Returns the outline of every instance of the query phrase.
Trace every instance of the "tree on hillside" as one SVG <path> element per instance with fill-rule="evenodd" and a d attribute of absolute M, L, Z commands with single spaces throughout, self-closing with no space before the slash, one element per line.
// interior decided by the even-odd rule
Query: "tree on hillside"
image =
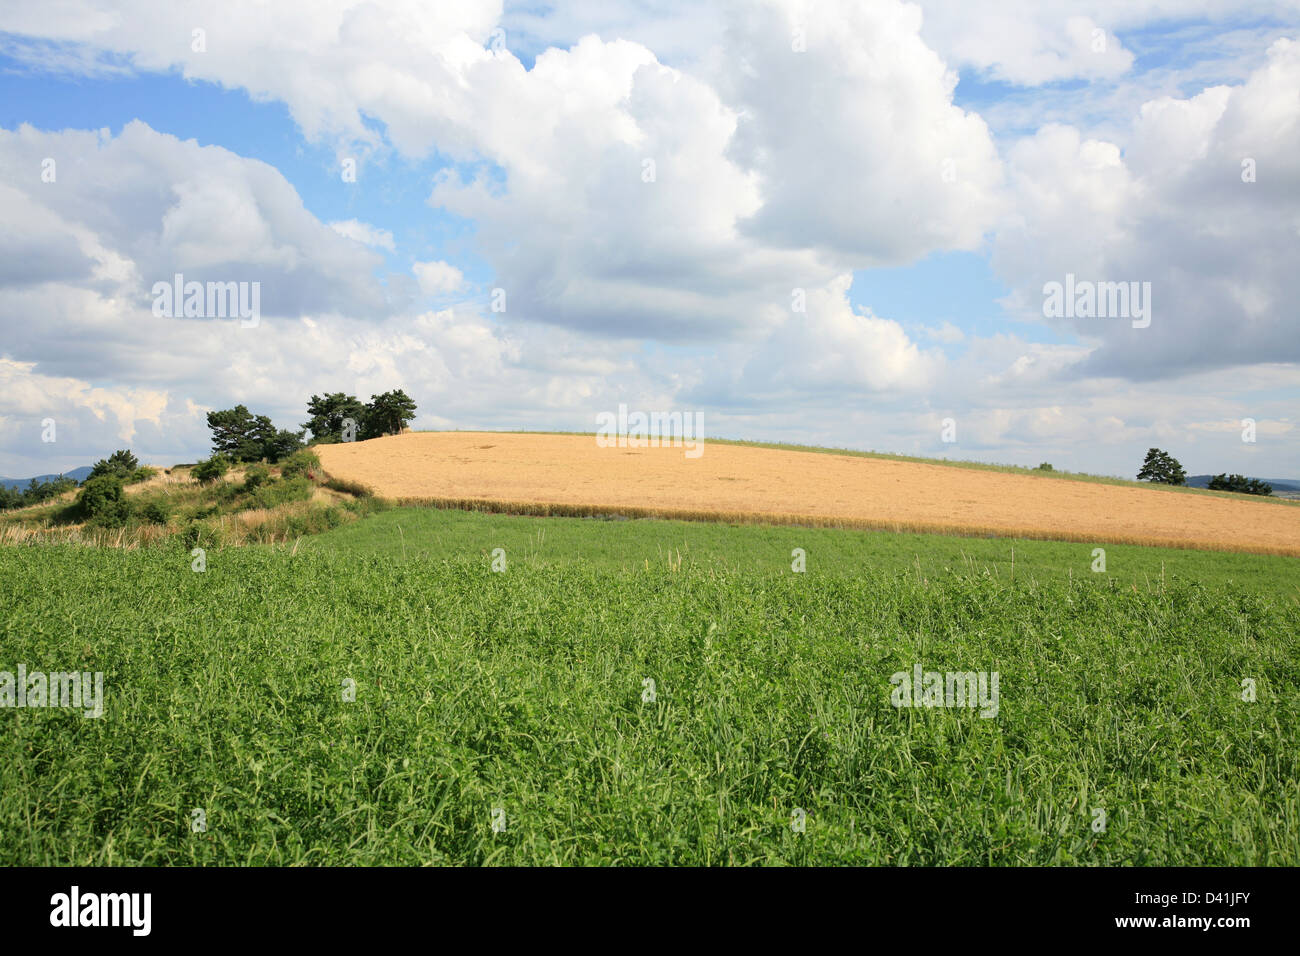
<path fill-rule="evenodd" d="M 277 430 L 268 416 L 253 416 L 243 404 L 232 409 L 210 412 L 207 416 L 208 425 L 213 434 L 213 451 L 239 462 L 259 461 L 263 459 L 275 462 L 302 447 L 302 431 Z"/>
<path fill-rule="evenodd" d="M 303 429 L 312 431 L 312 444 L 339 442 L 344 440 L 343 432 L 344 420 L 349 419 L 356 423 L 357 433 L 351 437 L 358 437 L 366 418 L 367 406 L 354 396 L 339 392 L 322 396 L 312 395 L 308 405 L 310 420 L 302 425 Z"/>
<path fill-rule="evenodd" d="M 1150 448 L 1147 454 L 1142 467 L 1137 476 L 1138 480 L 1142 480 L 1173 485 L 1186 485 L 1186 474 L 1180 463 L 1168 453 L 1157 448 Z"/>
<path fill-rule="evenodd" d="M 400 433 L 415 416 L 416 404 L 403 390 L 399 389 L 372 396 L 371 401 L 366 408 L 361 437 L 365 439 Z"/>
<path fill-rule="evenodd" d="M 116 450 L 109 458 L 98 461 L 92 468 L 88 478 L 110 475 L 116 476 L 124 481 L 130 478 L 139 468 L 139 461 L 130 450 Z"/>
<path fill-rule="evenodd" d="M 1213 477 L 1208 484 L 1208 488 L 1215 490 L 1222 490 L 1255 495 L 1268 496 L 1274 491 L 1271 485 L 1259 479 L 1249 478 L 1239 474 L 1220 474 Z"/>
<path fill-rule="evenodd" d="M 49 481 L 39 482 L 33 477 L 25 489 L 0 487 L 0 510 L 24 507 L 44 502 L 78 486 L 75 479 L 61 475 Z"/>

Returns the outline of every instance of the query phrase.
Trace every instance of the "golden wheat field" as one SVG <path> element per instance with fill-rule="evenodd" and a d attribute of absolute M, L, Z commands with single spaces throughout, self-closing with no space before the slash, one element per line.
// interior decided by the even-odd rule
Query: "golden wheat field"
<path fill-rule="evenodd" d="M 1234 498 L 866 457 L 705 443 L 701 456 L 689 459 L 681 447 L 624 448 L 599 446 L 593 436 L 518 433 L 416 432 L 355 443 L 318 446 L 323 467 L 334 477 L 365 485 L 381 496 L 441 505 L 538 514 L 612 514 L 732 521 L 753 521 L 1157 545 L 1300 555 L 1300 508 L 1274 502 Z"/>

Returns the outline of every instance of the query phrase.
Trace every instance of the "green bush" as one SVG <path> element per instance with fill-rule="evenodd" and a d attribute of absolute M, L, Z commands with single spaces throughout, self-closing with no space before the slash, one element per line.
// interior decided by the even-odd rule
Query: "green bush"
<path fill-rule="evenodd" d="M 123 525 L 130 511 L 121 479 L 115 475 L 105 474 L 87 479 L 78 494 L 77 502 L 82 512 L 92 523 L 105 527 L 117 527 Z"/>
<path fill-rule="evenodd" d="M 1041 471 L 1050 472 L 1054 471 L 1054 467 L 1049 463 L 1044 462 L 1039 465 L 1037 469 Z"/>
<path fill-rule="evenodd" d="M 141 466 L 134 471 L 125 481 L 129 484 L 134 484 L 143 482 L 159 474 L 159 469 L 151 466 Z"/>
<path fill-rule="evenodd" d="M 251 493 L 252 506 L 270 509 L 287 502 L 306 500 L 311 497 L 315 486 L 305 477 L 300 476 L 266 484 L 256 488 Z"/>
<path fill-rule="evenodd" d="M 224 476 L 229 469 L 230 465 L 229 459 L 220 454 L 215 454 L 208 459 L 201 461 L 192 468 L 191 475 L 201 484 L 208 484 L 217 480 Z"/>
<path fill-rule="evenodd" d="M 285 478 L 290 478 L 302 475 L 314 476 L 320 474 L 321 468 L 319 458 L 312 451 L 304 450 L 295 453 L 284 460 L 281 464 L 281 475 Z"/>
<path fill-rule="evenodd" d="M 242 486 L 227 482 L 222 482 L 214 487 L 210 493 L 214 501 L 214 512 L 220 513 L 222 509 L 218 506 L 231 504 L 243 494 Z"/>
<path fill-rule="evenodd" d="M 165 499 L 152 499 L 143 504 L 139 511 L 140 517 L 144 520 L 156 525 L 166 525 L 170 517 L 170 508 Z"/>
<path fill-rule="evenodd" d="M 269 483 L 272 479 L 269 469 L 265 465 L 257 464 L 249 467 L 245 473 L 245 478 L 242 487 L 242 491 L 249 492 L 262 485 Z"/>

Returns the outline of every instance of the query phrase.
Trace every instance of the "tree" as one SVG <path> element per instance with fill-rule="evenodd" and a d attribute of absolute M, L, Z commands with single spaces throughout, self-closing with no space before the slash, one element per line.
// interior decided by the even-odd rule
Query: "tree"
<path fill-rule="evenodd" d="M 0 510 L 24 507 L 44 502 L 77 487 L 77 481 L 61 474 L 48 482 L 39 482 L 33 477 L 25 489 L 15 487 L 11 489 L 0 486 Z"/>
<path fill-rule="evenodd" d="M 1138 480 L 1142 480 L 1173 485 L 1186 485 L 1186 474 L 1180 463 L 1168 453 L 1157 448 L 1150 448 L 1147 454 L 1142 467 L 1137 476 Z"/>
<path fill-rule="evenodd" d="M 415 416 L 416 404 L 403 390 L 398 389 L 377 395 L 373 395 L 365 413 L 361 437 L 365 439 L 400 433 Z"/>
<path fill-rule="evenodd" d="M 1215 490 L 1221 490 L 1249 494 L 1267 496 L 1271 495 L 1273 490 L 1271 485 L 1259 479 L 1249 478 L 1239 474 L 1220 474 L 1213 477 L 1208 484 L 1208 488 Z"/>
<path fill-rule="evenodd" d="M 366 417 L 367 407 L 354 396 L 339 392 L 322 396 L 312 395 L 308 405 L 310 420 L 302 425 L 303 429 L 312 431 L 313 443 L 330 443 L 344 440 L 343 432 L 344 420 L 349 418 L 355 423 L 358 433 Z M 353 434 L 354 439 L 359 435 Z"/>
<path fill-rule="evenodd" d="M 87 479 L 111 474 L 125 481 L 130 478 L 139 468 L 138 460 L 129 449 L 116 451 L 110 456 L 95 463 Z"/>
<path fill-rule="evenodd" d="M 275 462 L 301 447 L 302 431 L 277 430 L 267 416 L 253 416 L 243 404 L 231 409 L 207 413 L 207 423 L 213 434 L 213 454 L 223 454 L 237 462 L 250 462 L 265 459 Z"/>
<path fill-rule="evenodd" d="M 303 431 L 294 432 L 282 429 L 271 433 L 263 442 L 263 457 L 274 464 L 287 457 L 303 447 L 302 437 Z"/>
<path fill-rule="evenodd" d="M 261 458 L 261 443 L 255 436 L 257 423 L 254 417 L 244 405 L 240 404 L 233 409 L 210 412 L 207 416 L 208 426 L 213 434 L 213 452 L 231 458 L 236 461 L 257 460 Z"/>

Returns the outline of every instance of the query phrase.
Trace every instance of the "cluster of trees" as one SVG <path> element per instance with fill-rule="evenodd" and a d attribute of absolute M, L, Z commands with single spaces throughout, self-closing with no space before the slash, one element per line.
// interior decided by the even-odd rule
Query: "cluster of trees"
<path fill-rule="evenodd" d="M 242 404 L 232 409 L 211 412 L 206 417 L 213 436 L 213 457 L 220 456 L 232 462 L 278 462 L 304 447 L 303 436 L 308 430 L 313 435 L 308 445 L 368 439 L 401 432 L 415 416 L 416 404 L 402 389 L 371 396 L 370 403 L 363 403 L 355 397 L 341 392 L 312 397 L 308 404 L 309 419 L 296 431 L 277 429 L 267 416 L 253 414 Z"/>
<path fill-rule="evenodd" d="M 94 464 L 86 480 L 107 476 L 116 477 L 124 483 L 131 484 L 143 481 L 158 473 L 158 469 L 147 466 L 141 466 L 136 457 L 129 449 L 116 451 L 106 459 L 102 459 Z"/>
<path fill-rule="evenodd" d="M 116 451 L 106 459 L 102 459 L 93 465 L 90 473 L 82 485 L 76 500 L 82 515 L 94 524 L 106 527 L 120 527 L 131 516 L 132 508 L 125 492 L 125 485 L 143 481 L 157 473 L 158 469 L 140 465 L 135 455 L 128 449 Z M 157 523 L 165 523 L 168 515 L 158 502 L 141 502 L 141 517 Z"/>
<path fill-rule="evenodd" d="M 266 415 L 254 416 L 245 405 L 241 404 L 232 409 L 209 412 L 207 416 L 207 423 L 213 437 L 213 453 L 238 462 L 254 462 L 264 460 L 276 462 L 303 447 L 302 432 L 276 428 Z"/>
<path fill-rule="evenodd" d="M 1137 476 L 1138 479 L 1173 485 L 1186 485 L 1186 474 L 1180 463 L 1170 454 L 1157 448 L 1150 448 L 1147 454 L 1142 467 Z M 1250 479 L 1238 474 L 1220 474 L 1213 477 L 1208 484 L 1208 488 L 1250 494 L 1268 496 L 1274 491 L 1271 485 L 1258 479 Z"/>
<path fill-rule="evenodd" d="M 1212 477 L 1208 485 L 1209 489 L 1230 491 L 1250 494 L 1267 496 L 1272 494 L 1273 490 L 1271 485 L 1258 479 L 1252 478 L 1248 479 L 1240 474 L 1220 474 Z"/>
<path fill-rule="evenodd" d="M 24 507 L 42 503 L 78 486 L 75 479 L 60 475 L 49 481 L 39 482 L 33 477 L 26 488 L 10 488 L 6 486 L 0 486 L 0 510 Z"/>
<path fill-rule="evenodd" d="M 52 480 L 40 482 L 33 478 L 25 489 L 0 487 L 0 510 L 23 507 L 43 503 L 78 487 L 78 482 L 70 477 L 60 475 Z M 111 477 L 124 485 L 144 480 L 157 473 L 156 469 L 141 465 L 129 449 L 115 451 L 111 456 L 95 463 L 85 482 L 98 478 Z"/>
<path fill-rule="evenodd" d="M 417 405 L 403 390 L 398 389 L 372 396 L 368 403 L 342 392 L 311 396 L 307 410 L 310 417 L 297 431 L 276 428 L 268 416 L 252 414 L 244 404 L 207 414 L 207 423 L 213 437 L 213 456 L 196 466 L 193 474 L 201 481 L 212 481 L 224 474 L 231 463 L 262 462 L 279 463 L 304 447 L 304 433 L 311 431 L 310 445 L 360 440 L 401 433 L 415 417 Z M 158 470 L 142 465 L 129 449 L 122 449 L 94 464 L 76 499 L 81 511 L 101 524 L 112 525 L 123 522 L 130 512 L 123 485 L 145 480 Z M 79 486 L 75 479 L 62 476 L 42 483 L 33 479 L 26 489 L 0 487 L 0 510 L 42 503 Z"/>
<path fill-rule="evenodd" d="M 364 440 L 399 433 L 415 418 L 416 404 L 403 390 L 398 389 L 373 396 L 368 404 L 364 404 L 355 397 L 341 392 L 322 396 L 312 395 L 308 405 L 309 420 L 301 425 L 304 430 L 310 430 L 313 436 L 312 444 L 332 443 L 356 440 Z"/>

